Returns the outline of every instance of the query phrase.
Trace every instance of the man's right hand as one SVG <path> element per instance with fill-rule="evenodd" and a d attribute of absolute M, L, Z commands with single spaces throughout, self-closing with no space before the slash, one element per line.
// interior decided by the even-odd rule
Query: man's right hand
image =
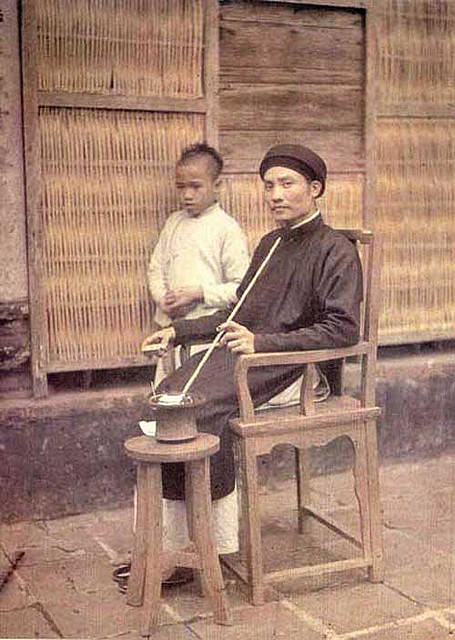
<path fill-rule="evenodd" d="M 172 326 L 161 329 L 146 337 L 141 346 L 141 351 L 145 353 L 149 353 L 161 356 L 173 344 L 175 337 L 175 330 Z"/>

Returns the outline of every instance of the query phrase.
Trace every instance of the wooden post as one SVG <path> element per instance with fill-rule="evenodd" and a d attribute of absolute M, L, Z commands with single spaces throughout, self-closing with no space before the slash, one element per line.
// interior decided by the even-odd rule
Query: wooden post
<path fill-rule="evenodd" d="M 369 2 L 366 7 L 365 14 L 365 104 L 364 133 L 365 173 L 363 204 L 363 222 L 364 228 L 375 231 L 375 206 L 376 172 L 375 152 L 376 146 L 375 138 L 376 120 L 376 94 L 375 39 L 375 28 L 373 2 Z"/>
<path fill-rule="evenodd" d="M 24 0 L 22 15 L 22 70 L 23 113 L 25 164 L 25 180 L 26 208 L 28 231 L 28 263 L 31 337 L 31 368 L 34 397 L 42 397 L 47 395 L 47 375 L 42 366 L 46 356 L 43 338 L 45 334 L 45 315 L 42 276 L 41 250 L 42 242 L 42 225 L 40 217 L 40 145 L 38 121 L 37 84 L 37 29 L 35 5 L 33 0 Z"/>
<path fill-rule="evenodd" d="M 205 129 L 207 142 L 218 149 L 218 116 L 219 70 L 219 9 L 217 0 L 206 0 L 204 22 L 204 64 L 203 68 L 204 78 L 204 89 L 207 106 Z"/>

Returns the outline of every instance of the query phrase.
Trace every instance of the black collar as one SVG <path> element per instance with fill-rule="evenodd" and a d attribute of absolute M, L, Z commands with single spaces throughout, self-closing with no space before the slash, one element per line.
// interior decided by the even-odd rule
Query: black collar
<path fill-rule="evenodd" d="M 285 241 L 294 239 L 298 239 L 312 232 L 318 228 L 323 224 L 322 217 L 323 216 L 319 215 L 317 217 L 304 224 L 302 224 L 294 228 L 290 227 L 286 227 L 282 228 L 276 230 L 276 237 L 281 237 Z"/>

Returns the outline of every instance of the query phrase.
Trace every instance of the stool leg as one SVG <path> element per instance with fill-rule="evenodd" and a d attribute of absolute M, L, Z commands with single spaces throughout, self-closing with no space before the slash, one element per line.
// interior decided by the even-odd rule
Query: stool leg
<path fill-rule="evenodd" d="M 134 538 L 134 546 L 132 556 L 130 576 L 128 582 L 127 599 L 127 603 L 132 606 L 141 606 L 143 602 L 143 595 L 148 541 L 147 534 L 148 510 L 148 499 L 146 487 L 146 465 L 138 462 L 137 471 L 137 505 L 136 528 Z"/>
<path fill-rule="evenodd" d="M 144 592 L 144 604 L 141 635 L 148 637 L 157 626 L 160 602 L 162 574 L 162 489 L 161 464 L 147 464 L 146 471 L 145 485 L 149 502 L 147 524 L 148 538 Z"/>
<path fill-rule="evenodd" d="M 231 617 L 223 582 L 216 546 L 211 509 L 212 510 L 210 490 L 209 457 L 187 463 L 190 469 L 191 480 L 186 490 L 186 499 L 191 511 L 191 527 L 201 564 L 201 577 L 204 594 L 211 599 L 214 612 L 214 621 L 220 624 L 232 624 Z"/>
<path fill-rule="evenodd" d="M 188 531 L 190 543 L 190 547 L 194 545 L 195 538 L 194 533 L 194 515 L 192 505 L 192 484 L 192 478 L 191 467 L 189 464 L 185 464 L 185 492 L 186 498 L 185 502 L 187 518 Z M 202 584 L 200 571 L 193 571 L 195 587 L 199 595 L 204 595 Z"/>

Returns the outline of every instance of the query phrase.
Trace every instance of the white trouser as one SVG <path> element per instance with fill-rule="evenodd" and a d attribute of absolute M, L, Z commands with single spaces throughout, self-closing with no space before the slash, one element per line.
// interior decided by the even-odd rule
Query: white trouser
<path fill-rule="evenodd" d="M 212 501 L 212 511 L 213 523 L 218 554 L 226 554 L 238 551 L 238 531 L 239 527 L 238 520 L 238 509 L 237 492 L 236 488 L 230 494 L 220 499 Z M 185 548 L 189 542 L 189 540 L 185 501 L 163 499 L 163 548 L 170 550 L 176 550 Z M 134 530 L 136 530 L 137 504 L 137 491 L 135 486 L 134 495 Z"/>

